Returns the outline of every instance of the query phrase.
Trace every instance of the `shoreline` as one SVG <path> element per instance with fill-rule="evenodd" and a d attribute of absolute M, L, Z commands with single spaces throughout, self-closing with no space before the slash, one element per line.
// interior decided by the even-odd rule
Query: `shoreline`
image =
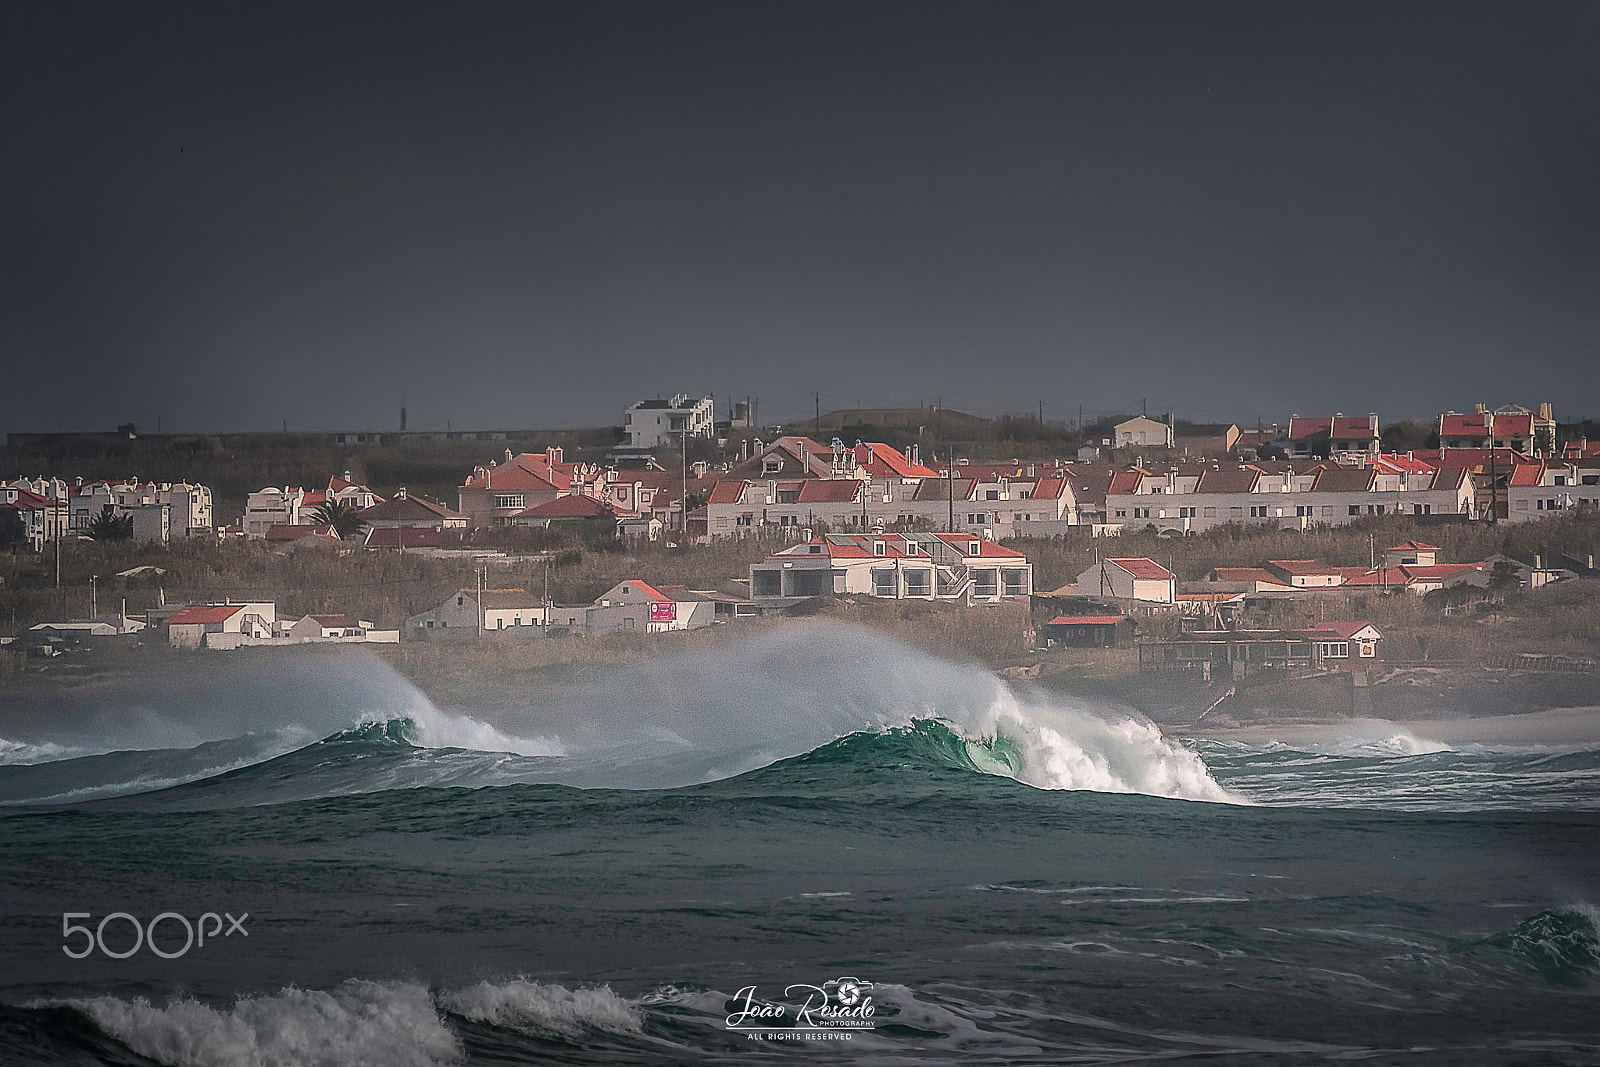
<path fill-rule="evenodd" d="M 1453 747 L 1464 745 L 1531 745 L 1568 746 L 1600 741 L 1600 705 L 1584 707 L 1565 707 L 1526 712 L 1506 712 L 1449 719 L 1390 719 L 1379 716 L 1315 722 L 1282 720 L 1231 726 L 1211 724 L 1161 726 L 1165 737 L 1236 742 L 1255 745 L 1294 740 L 1324 742 L 1350 736 L 1352 728 L 1381 728 L 1382 732 L 1400 733 L 1421 741 L 1433 741 Z"/>

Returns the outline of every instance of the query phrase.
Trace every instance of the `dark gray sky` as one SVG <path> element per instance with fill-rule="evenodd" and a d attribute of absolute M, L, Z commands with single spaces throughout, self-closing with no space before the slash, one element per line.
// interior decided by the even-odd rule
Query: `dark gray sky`
<path fill-rule="evenodd" d="M 0 347 L 10 374 L 0 402 L 0 430 L 102 429 L 130 419 L 147 429 L 394 428 L 404 396 L 412 428 L 574 425 L 618 420 L 628 400 L 683 390 L 760 396 L 763 419 L 835 407 L 942 401 L 981 414 L 1044 409 L 1047 419 L 1149 404 L 1198 421 L 1337 411 L 1430 416 L 1447 407 L 1552 400 L 1559 416 L 1600 415 L 1600 11 L 1596 3 L 693 3 L 90 3 L 20 0 L 0 7 Z"/>

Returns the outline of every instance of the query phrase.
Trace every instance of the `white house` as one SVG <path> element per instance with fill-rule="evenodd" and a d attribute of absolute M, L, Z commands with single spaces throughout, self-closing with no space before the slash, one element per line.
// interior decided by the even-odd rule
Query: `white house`
<path fill-rule="evenodd" d="M 1509 472 L 1506 491 L 1506 516 L 1509 521 L 1528 521 L 1545 517 L 1551 513 L 1579 507 L 1600 507 L 1600 458 L 1591 458 L 1544 464 L 1519 464 Z"/>
<path fill-rule="evenodd" d="M 1415 470 L 1392 469 L 1373 464 L 1342 466 L 1328 462 L 1292 465 L 1216 464 L 1192 466 L 1159 473 L 1135 467 L 1115 473 L 1106 496 L 1104 521 L 1132 530 L 1154 525 L 1159 531 L 1200 532 L 1229 522 L 1254 525 L 1269 524 L 1288 529 L 1308 529 L 1318 525 L 1343 525 L 1365 515 L 1473 515 L 1474 491 L 1469 472 L 1462 468 Z"/>
<path fill-rule="evenodd" d="M 612 587 L 585 610 L 584 627 L 587 634 L 598 635 L 619 631 L 628 631 L 653 633 L 697 628 L 710 625 L 714 618 L 714 603 L 708 598 L 678 587 L 656 587 L 638 580 L 626 580 Z"/>
<path fill-rule="evenodd" d="M 484 590 L 462 589 L 434 609 L 407 618 L 406 629 L 409 633 L 451 630 L 465 632 L 517 630 L 524 627 L 544 627 L 548 618 L 547 606 L 542 599 L 525 590 L 513 588 Z"/>
<path fill-rule="evenodd" d="M 1171 448 L 1174 442 L 1174 431 L 1172 425 L 1142 416 L 1138 416 L 1114 425 L 1115 440 L 1118 447 L 1148 447 Z"/>
<path fill-rule="evenodd" d="M 270 639 L 275 635 L 276 607 L 274 602 L 231 603 L 224 604 L 188 605 L 178 610 L 168 620 L 169 643 L 175 647 L 195 648 L 208 647 L 234 647 L 237 642 L 228 640 L 229 636 Z"/>
<path fill-rule="evenodd" d="M 1079 595 L 1092 597 L 1142 601 L 1146 603 L 1172 604 L 1176 602 L 1176 579 L 1174 574 L 1149 558 L 1109 558 L 1102 560 L 1078 576 L 1077 585 Z"/>
<path fill-rule="evenodd" d="M 379 630 L 370 621 L 360 620 L 347 614 L 326 614 L 308 614 L 287 627 L 283 635 L 294 642 L 395 643 L 399 638 L 399 630 Z"/>
<path fill-rule="evenodd" d="M 302 488 L 278 488 L 269 486 L 248 495 L 243 524 L 246 538 L 259 540 L 265 538 L 268 530 L 275 525 L 304 525 L 309 518 L 309 509 L 302 509 L 306 494 Z"/>
<path fill-rule="evenodd" d="M 0 486 L 0 508 L 14 512 L 21 525 L 26 539 L 35 551 L 42 551 L 45 544 L 58 538 L 67 527 L 68 509 L 64 500 L 49 499 L 27 489 L 13 486 Z"/>
<path fill-rule="evenodd" d="M 963 533 L 911 533 L 903 534 L 831 534 L 796 545 L 750 566 L 751 600 L 798 598 L 836 594 L 856 594 L 895 599 L 918 599 L 993 603 L 1008 598 L 1029 596 L 1033 593 L 1031 564 L 1024 555 L 983 538 Z"/>
<path fill-rule="evenodd" d="M 668 445 L 676 446 L 682 438 L 709 438 L 714 436 L 715 426 L 713 398 L 709 395 L 697 399 L 680 393 L 669 400 L 656 399 L 639 401 L 625 409 L 624 420 L 625 446 L 631 448 L 652 448 Z"/>

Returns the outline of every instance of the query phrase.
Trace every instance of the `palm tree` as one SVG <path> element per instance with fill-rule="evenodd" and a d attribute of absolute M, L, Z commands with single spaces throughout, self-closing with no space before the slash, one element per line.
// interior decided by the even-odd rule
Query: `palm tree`
<path fill-rule="evenodd" d="M 98 515 L 92 519 L 88 526 L 88 533 L 96 542 L 118 542 L 132 539 L 134 521 L 132 515 L 116 516 L 112 504 L 105 504 Z"/>
<path fill-rule="evenodd" d="M 369 525 L 360 516 L 358 509 L 346 505 L 334 499 L 329 499 L 312 513 L 313 520 L 316 524 L 330 526 L 335 534 L 342 540 L 347 540 L 361 533 Z"/>

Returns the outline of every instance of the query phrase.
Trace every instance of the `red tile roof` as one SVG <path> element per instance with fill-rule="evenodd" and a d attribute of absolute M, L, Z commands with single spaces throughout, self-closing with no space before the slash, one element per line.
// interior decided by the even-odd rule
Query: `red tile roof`
<path fill-rule="evenodd" d="M 1131 494 L 1136 490 L 1148 472 L 1136 468 L 1116 472 L 1111 479 L 1108 494 Z"/>
<path fill-rule="evenodd" d="M 1484 413 L 1471 413 L 1467 414 L 1441 414 L 1439 434 L 1441 438 L 1456 437 L 1467 437 L 1482 438 L 1488 436 L 1488 416 Z"/>
<path fill-rule="evenodd" d="M 895 448 L 882 442 L 869 442 L 856 445 L 854 449 L 855 459 L 858 466 L 864 467 L 875 477 L 891 476 L 917 478 L 937 478 L 937 472 L 919 464 L 913 463 Z"/>
<path fill-rule="evenodd" d="M 439 547 L 443 542 L 443 536 L 439 530 L 429 527 L 384 527 L 369 529 L 364 544 L 370 548 L 388 548 Z"/>
<path fill-rule="evenodd" d="M 1237 581 L 1265 582 L 1277 585 L 1285 585 L 1280 579 L 1264 568 L 1254 567 L 1216 567 L 1212 571 L 1218 581 L 1239 582 Z"/>
<path fill-rule="evenodd" d="M 1414 551 L 1437 552 L 1439 547 L 1412 540 L 1389 547 L 1386 551 Z"/>
<path fill-rule="evenodd" d="M 1370 419 L 1366 417 L 1291 417 L 1288 436 L 1291 440 L 1300 440 L 1315 436 L 1326 436 L 1343 439 L 1370 440 L 1375 436 L 1372 432 Z"/>
<path fill-rule="evenodd" d="M 669 602 L 672 598 L 645 582 L 630 579 L 625 583 L 634 586 L 643 594 L 653 601 L 658 602 Z"/>
<path fill-rule="evenodd" d="M 1030 494 L 1030 499 L 1049 500 L 1060 499 L 1067 484 L 1065 479 L 1060 477 L 1040 477 Z"/>
<path fill-rule="evenodd" d="M 1537 463 L 1518 466 L 1512 469 L 1508 485 L 1520 487 L 1540 486 L 1545 469 L 1543 463 Z"/>
<path fill-rule="evenodd" d="M 1147 558 L 1110 558 L 1105 561 L 1126 571 L 1136 579 L 1143 580 L 1169 580 L 1175 577 L 1172 573 L 1154 561 Z"/>
<path fill-rule="evenodd" d="M 225 622 L 236 614 L 247 609 L 249 605 L 239 604 L 237 605 L 189 605 L 182 608 L 170 617 L 168 625 L 188 625 L 221 623 Z"/>
<path fill-rule="evenodd" d="M 978 541 L 980 548 L 977 558 L 1006 558 L 1025 559 L 1024 554 L 1010 549 L 988 540 L 972 536 L 955 533 L 938 533 L 934 535 L 969 558 L 974 558 L 968 552 L 971 542 Z"/>
<path fill-rule="evenodd" d="M 1509 413 L 1507 414 L 1494 414 L 1492 421 L 1492 427 L 1495 438 L 1531 438 L 1533 417 L 1531 413 Z"/>
<path fill-rule="evenodd" d="M 1374 467 L 1358 468 L 1325 467 L 1317 473 L 1313 486 L 1314 492 L 1362 492 L 1370 490 L 1379 472 Z"/>
<path fill-rule="evenodd" d="M 1120 615 L 1060 616 L 1051 619 L 1047 625 L 1115 625 L 1124 621 L 1127 616 Z"/>
<path fill-rule="evenodd" d="M 566 495 L 542 504 L 526 508 L 512 516 L 513 519 L 612 516 L 617 512 L 609 505 L 590 497 L 581 495 Z"/>
<path fill-rule="evenodd" d="M 1337 572 L 1333 568 L 1317 560 L 1271 560 L 1269 565 L 1291 575 L 1302 576 L 1316 576 L 1332 574 Z"/>
<path fill-rule="evenodd" d="M 716 483 L 711 492 L 708 503 L 713 504 L 737 504 L 747 484 L 745 481 L 721 480 Z"/>

